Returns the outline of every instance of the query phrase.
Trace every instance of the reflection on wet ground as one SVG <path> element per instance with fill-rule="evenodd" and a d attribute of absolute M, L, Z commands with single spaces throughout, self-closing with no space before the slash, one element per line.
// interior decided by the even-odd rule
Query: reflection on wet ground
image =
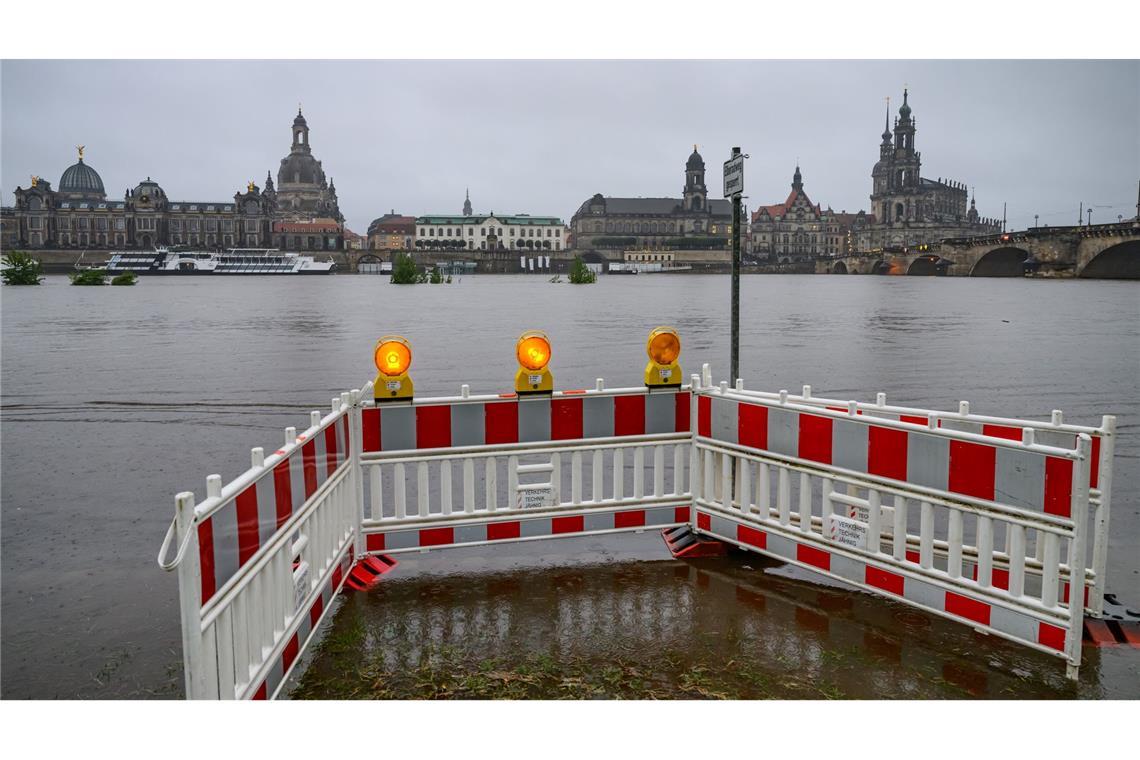
<path fill-rule="evenodd" d="M 462 562 L 436 574 L 427 559 L 412 559 L 410 573 L 403 563 L 371 593 L 348 595 L 291 697 L 296 698 L 1011 698 L 1140 697 L 1140 651 L 1085 648 L 1080 684 L 1066 680 L 1064 662 L 869 594 L 821 585 L 788 575 L 788 568 L 754 554 L 736 553 L 726 558 L 685 562 L 670 559 L 610 561 L 595 555 L 590 564 L 477 568 Z M 641 556 L 657 555 L 647 543 Z M 638 542 L 661 540 L 646 534 Z"/>

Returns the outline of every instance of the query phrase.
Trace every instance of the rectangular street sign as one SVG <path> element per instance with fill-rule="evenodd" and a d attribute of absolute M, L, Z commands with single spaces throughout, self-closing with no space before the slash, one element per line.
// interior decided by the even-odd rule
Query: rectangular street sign
<path fill-rule="evenodd" d="M 743 182 L 744 156 L 740 155 L 724 162 L 724 197 L 731 197 L 734 195 L 743 193 Z"/>

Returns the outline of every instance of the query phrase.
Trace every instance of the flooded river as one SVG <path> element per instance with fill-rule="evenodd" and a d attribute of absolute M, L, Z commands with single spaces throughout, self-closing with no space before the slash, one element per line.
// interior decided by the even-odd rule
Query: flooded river
<path fill-rule="evenodd" d="M 506 391 L 513 379 L 513 341 L 524 328 L 544 328 L 553 340 L 556 387 L 587 387 L 600 375 L 610 387 L 639 385 L 648 330 L 669 323 L 681 331 L 685 374 L 710 361 L 719 380 L 728 366 L 727 276 L 604 277 L 595 286 L 577 287 L 525 276 L 472 276 L 450 285 L 391 286 L 383 277 L 144 278 L 135 288 L 73 288 L 56 275 L 37 288 L 2 288 L 0 501 L 2 696 L 6 698 L 181 697 L 181 663 L 175 579 L 154 562 L 178 490 L 191 489 L 202 499 L 208 472 L 230 479 L 247 465 L 251 446 L 272 444 L 335 393 L 370 380 L 375 337 L 390 331 L 408 336 L 415 350 L 412 372 L 419 395 L 453 394 L 464 381 L 476 392 Z M 810 583 L 804 574 L 749 554 L 684 564 L 671 559 L 659 537 L 650 533 L 406 556 L 374 594 L 345 596 L 323 645 L 293 691 L 295 697 L 381 696 L 708 697 L 1140 696 L 1140 650 L 1086 648 L 1079 686 L 1067 684 L 1061 662 L 867 595 Z M 1140 287 L 1128 282 L 989 280 L 861 277 L 752 276 L 742 282 L 741 370 L 748 387 L 775 390 L 810 383 L 817 394 L 867 400 L 884 390 L 890 402 L 946 409 L 967 398 L 976 413 L 1046 418 L 1057 407 L 1073 422 L 1096 424 L 1104 412 L 1120 415 L 1107 588 L 1136 605 L 1140 596 Z"/>

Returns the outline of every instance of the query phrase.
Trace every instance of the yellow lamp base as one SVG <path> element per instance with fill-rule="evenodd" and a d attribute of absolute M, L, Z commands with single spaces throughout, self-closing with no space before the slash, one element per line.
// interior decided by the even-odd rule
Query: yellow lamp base
<path fill-rule="evenodd" d="M 401 400 L 412 400 L 414 393 L 414 386 L 412 381 L 406 373 L 394 377 L 382 374 L 377 375 L 374 381 L 374 400 L 378 403 Z"/>
<path fill-rule="evenodd" d="M 682 372 L 680 366 L 675 362 L 664 366 L 650 360 L 647 364 L 645 371 L 644 380 L 646 387 L 679 387 L 682 383 Z"/>
<path fill-rule="evenodd" d="M 520 367 L 515 378 L 515 392 L 521 395 L 530 394 L 553 393 L 553 376 L 549 369 L 544 369 L 537 372 Z"/>

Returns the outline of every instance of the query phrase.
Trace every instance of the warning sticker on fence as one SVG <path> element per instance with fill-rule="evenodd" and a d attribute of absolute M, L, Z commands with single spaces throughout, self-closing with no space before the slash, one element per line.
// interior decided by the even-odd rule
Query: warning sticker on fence
<path fill-rule="evenodd" d="M 828 537 L 839 544 L 863 550 L 867 549 L 868 535 L 868 528 L 865 523 L 832 514 L 828 528 Z"/>
<path fill-rule="evenodd" d="M 295 604 L 296 608 L 300 608 L 309 590 L 309 565 L 303 561 L 294 573 L 294 588 Z"/>
<path fill-rule="evenodd" d="M 869 523 L 870 517 L 870 507 L 862 505 L 849 505 L 848 517 L 865 523 Z M 893 521 L 894 510 L 892 506 L 882 505 L 880 509 L 881 520 L 888 524 Z"/>
<path fill-rule="evenodd" d="M 552 485 L 540 488 L 530 488 L 517 491 L 516 507 L 519 509 L 528 509 L 553 506 L 553 490 Z"/>

